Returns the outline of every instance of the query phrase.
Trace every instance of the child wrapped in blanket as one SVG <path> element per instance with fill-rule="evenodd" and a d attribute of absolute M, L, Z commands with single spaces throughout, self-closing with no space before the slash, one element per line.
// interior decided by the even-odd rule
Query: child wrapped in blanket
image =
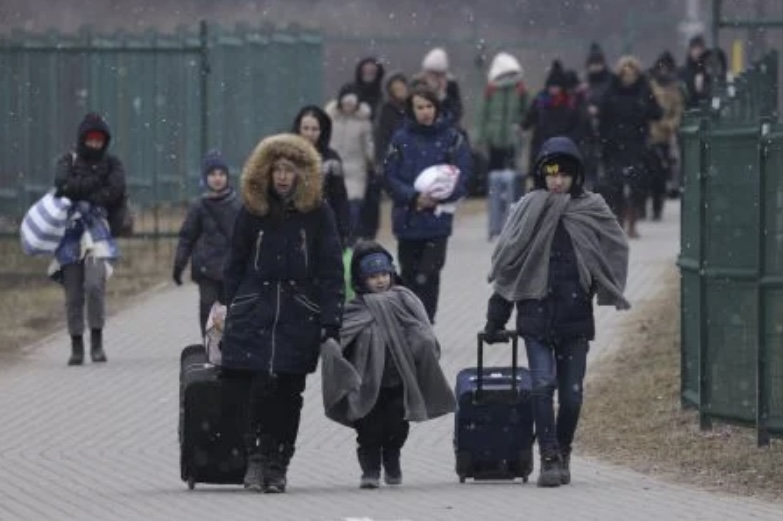
<path fill-rule="evenodd" d="M 375 242 L 370 241 L 357 244 L 351 263 L 352 283 L 357 296 L 346 306 L 340 338 L 342 350 L 323 350 L 322 366 L 324 407 L 327 416 L 334 421 L 354 428 L 357 433 L 357 454 L 362 473 L 359 488 L 374 489 L 379 487 L 382 466 L 386 485 L 399 485 L 403 482 L 400 461 L 401 450 L 408 436 L 410 421 L 420 422 L 450 413 L 456 408 L 454 395 L 439 365 L 440 347 L 423 305 L 413 292 L 400 285 L 391 254 Z M 346 360 L 356 373 L 354 378 L 342 378 L 338 373 L 344 373 Z"/>

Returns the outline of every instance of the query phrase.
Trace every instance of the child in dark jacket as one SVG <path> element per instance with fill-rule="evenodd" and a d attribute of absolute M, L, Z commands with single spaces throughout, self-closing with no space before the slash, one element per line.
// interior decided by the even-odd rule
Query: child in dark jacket
<path fill-rule="evenodd" d="M 379 487 L 381 466 L 384 470 L 384 481 L 389 485 L 401 485 L 400 453 L 409 433 L 409 421 L 424 421 L 452 412 L 455 406 L 454 396 L 438 362 L 440 348 L 422 303 L 412 292 L 401 285 L 390 254 L 378 244 L 369 241 L 357 244 L 351 263 L 352 282 L 357 296 L 346 306 L 341 334 L 342 354 L 358 374 L 359 385 L 344 392 L 339 392 L 336 372 L 329 370 L 333 365 L 326 361 L 322 364 L 326 415 L 335 421 L 354 428 L 357 433 L 357 454 L 362 473 L 359 488 L 374 489 Z"/>
<path fill-rule="evenodd" d="M 603 198 L 583 189 L 585 174 L 583 162 L 576 144 L 567 137 L 556 137 L 544 142 L 536 162 L 535 175 L 536 188 L 518 202 L 502 231 L 492 258 L 492 271 L 490 277 L 495 292 L 489 301 L 485 331 L 487 341 L 493 343 L 505 340 L 501 334 L 516 304 L 517 312 L 517 332 L 524 339 L 532 378 L 532 395 L 534 420 L 541 456 L 539 486 L 552 487 L 570 483 L 570 454 L 582 403 L 582 389 L 589 343 L 594 337 L 593 297 L 597 292 L 599 305 L 614 305 L 618 310 L 631 307 L 623 296 L 628 266 L 628 247 L 626 237 Z M 555 389 L 558 393 L 559 409 L 555 420 L 554 403 Z"/>
<path fill-rule="evenodd" d="M 212 151 L 205 156 L 202 169 L 202 178 L 206 191 L 198 200 L 191 205 L 180 230 L 173 270 L 173 280 L 178 285 L 182 285 L 182 273 L 190 259 L 192 279 L 199 287 L 199 318 L 202 336 L 205 334 L 205 328 L 210 310 L 214 302 L 223 300 L 223 267 L 230 247 L 234 224 L 242 203 L 230 183 L 228 166 L 218 152 Z"/>

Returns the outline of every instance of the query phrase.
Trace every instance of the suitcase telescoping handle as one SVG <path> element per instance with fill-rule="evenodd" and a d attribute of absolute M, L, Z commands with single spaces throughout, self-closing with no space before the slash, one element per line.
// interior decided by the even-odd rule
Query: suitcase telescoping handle
<path fill-rule="evenodd" d="M 512 392 L 516 392 L 518 383 L 517 381 L 518 363 L 518 337 L 515 331 L 504 331 L 497 333 L 504 343 L 512 342 Z M 477 336 L 477 394 L 481 393 L 483 385 L 483 348 L 485 341 L 485 332 L 479 332 Z"/>

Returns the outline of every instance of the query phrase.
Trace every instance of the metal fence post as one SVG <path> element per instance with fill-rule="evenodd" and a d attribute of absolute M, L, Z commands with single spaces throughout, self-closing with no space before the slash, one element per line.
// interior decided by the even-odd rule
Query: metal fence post
<path fill-rule="evenodd" d="M 708 322 L 709 313 L 707 302 L 705 263 L 706 251 L 706 203 L 707 170 L 709 163 L 709 154 L 711 130 L 710 120 L 706 117 L 702 117 L 699 125 L 700 147 L 700 153 L 698 179 L 700 189 L 699 212 L 699 234 L 700 238 L 698 251 L 699 273 L 699 306 L 701 310 L 699 329 L 699 421 L 701 430 L 712 430 L 712 421 L 710 415 L 705 409 L 711 406 L 711 389 L 712 383 L 709 375 L 708 358 L 707 354 Z"/>
<path fill-rule="evenodd" d="M 757 310 L 758 339 L 757 346 L 756 390 L 756 411 L 757 443 L 759 447 L 770 445 L 769 418 L 769 400 L 767 382 L 768 375 L 767 366 L 767 350 L 765 301 L 767 292 L 764 280 L 767 272 L 766 259 L 766 238 L 767 234 L 766 211 L 767 161 L 769 141 L 767 135 L 771 127 L 772 121 L 767 118 L 762 118 L 759 136 L 759 202 L 758 206 L 759 218 L 759 231 L 758 273 L 756 282 L 758 299 Z"/>
<path fill-rule="evenodd" d="M 201 100 L 201 130 L 200 139 L 201 157 L 205 156 L 209 147 L 209 76 L 210 72 L 209 53 L 209 30 L 207 20 L 201 20 L 199 28 L 200 56 L 200 78 Z"/>

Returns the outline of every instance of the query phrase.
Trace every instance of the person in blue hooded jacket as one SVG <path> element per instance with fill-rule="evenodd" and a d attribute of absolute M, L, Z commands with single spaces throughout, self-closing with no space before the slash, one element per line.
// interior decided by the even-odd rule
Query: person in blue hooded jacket
<path fill-rule="evenodd" d="M 571 447 L 581 410 L 583 382 L 589 345 L 595 334 L 593 299 L 597 294 L 599 305 L 612 305 L 619 309 L 628 309 L 630 305 L 623 295 L 628 270 L 628 245 L 626 236 L 603 197 L 584 190 L 585 166 L 577 145 L 569 137 L 553 137 L 543 143 L 535 164 L 534 176 L 535 188 L 518 202 L 503 229 L 492 257 L 492 270 L 490 276 L 494 293 L 488 304 L 485 340 L 490 343 L 505 341 L 505 336 L 500 334 L 516 305 L 516 331 L 524 339 L 532 381 L 532 399 L 534 422 L 541 455 L 539 486 L 554 487 L 569 483 Z M 558 393 L 558 411 L 555 417 L 554 392 Z"/>
<path fill-rule="evenodd" d="M 402 128 L 394 134 L 385 160 L 384 171 L 386 186 L 393 202 L 392 213 L 393 232 L 398 241 L 398 257 L 401 267 L 401 275 L 406 284 L 422 301 L 429 317 L 433 324 L 437 310 L 440 285 L 440 273 L 445 264 L 448 239 L 452 235 L 453 221 L 453 212 L 441 211 L 440 204 L 456 202 L 467 194 L 466 185 L 472 171 L 471 151 L 463 135 L 447 118 L 441 117 L 441 106 L 436 92 L 425 86 L 419 86 L 413 90 L 408 99 L 406 108 L 407 119 Z M 460 173 L 455 189 L 447 199 L 437 200 L 425 193 L 418 192 L 414 186 L 417 177 L 427 168 L 441 164 L 450 164 L 456 166 Z"/>

